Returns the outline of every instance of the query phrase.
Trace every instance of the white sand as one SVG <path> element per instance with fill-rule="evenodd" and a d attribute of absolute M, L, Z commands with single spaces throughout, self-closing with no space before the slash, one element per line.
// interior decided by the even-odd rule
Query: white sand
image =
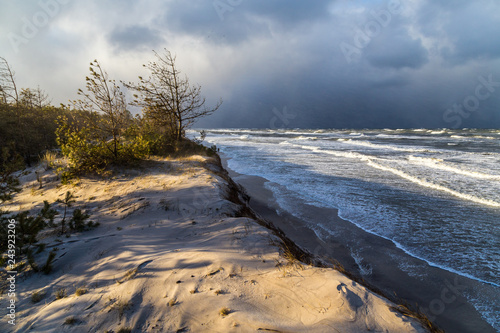
<path fill-rule="evenodd" d="M 34 173 L 22 177 L 24 190 L 5 207 L 12 211 L 32 209 L 38 213 L 44 199 L 53 202 L 70 190 L 77 196 L 76 206 L 85 208 L 100 225 L 96 230 L 73 235 L 69 238 L 46 235 L 41 241 L 47 244 L 47 249 L 36 257 L 42 265 L 53 246 L 59 248 L 52 274 L 30 273 L 25 280 L 17 281 L 17 325 L 13 328 L 2 313 L 0 332 L 118 332 L 119 328 L 129 327 L 134 332 L 359 332 L 425 332 L 416 322 L 393 311 L 389 302 L 334 270 L 295 264 L 280 256 L 276 238 L 268 230 L 247 218 L 233 218 L 237 206 L 223 199 L 225 181 L 201 167 L 207 160 L 201 156 L 183 160 L 158 160 L 139 171 L 124 171 L 111 180 L 83 179 L 76 185 L 61 186 L 51 171 L 44 171 L 44 188 L 38 191 Z M 31 296 L 37 290 L 47 294 L 39 303 L 32 303 Z M 55 292 L 64 288 L 68 296 L 56 301 Z M 76 296 L 74 291 L 82 286 L 88 290 L 84 295 Z M 226 306 L 231 311 L 227 316 L 220 316 L 219 311 Z M 3 294 L 0 308 L 6 309 L 7 299 Z M 77 321 L 72 324 L 64 324 L 71 316 Z"/>

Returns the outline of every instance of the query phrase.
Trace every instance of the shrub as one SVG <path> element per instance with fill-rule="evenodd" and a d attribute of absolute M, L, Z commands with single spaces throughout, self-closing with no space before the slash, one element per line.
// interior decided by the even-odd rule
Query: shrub
<path fill-rule="evenodd" d="M 31 302 L 33 303 L 37 303 L 41 301 L 46 295 L 45 292 L 41 291 L 35 291 L 31 296 Z"/>
<path fill-rule="evenodd" d="M 75 295 L 78 296 L 80 296 L 85 294 L 89 291 L 85 288 L 81 287 L 79 288 L 75 291 Z"/>
<path fill-rule="evenodd" d="M 57 132 L 58 142 L 61 146 L 62 154 L 68 158 L 68 169 L 62 172 L 66 179 L 72 176 L 82 174 L 92 174 L 107 175 L 110 173 L 109 168 L 114 165 L 131 165 L 148 155 L 150 148 L 150 143 L 147 138 L 141 135 L 127 137 L 125 134 L 121 136 L 115 141 L 110 141 L 102 137 L 99 132 L 86 123 L 80 126 L 73 124 L 68 124 L 66 120 L 60 120 Z M 98 118 L 97 122 L 103 120 Z"/>
<path fill-rule="evenodd" d="M 64 298 L 67 296 L 66 292 L 67 291 L 63 288 L 56 290 L 55 296 L 57 300 Z"/>
<path fill-rule="evenodd" d="M 14 172 L 24 167 L 24 161 L 22 157 L 12 148 L 8 147 L 2 147 L 0 154 L 0 203 L 12 199 L 13 195 L 21 190 L 19 186 L 20 184 L 18 178 L 12 175 Z"/>

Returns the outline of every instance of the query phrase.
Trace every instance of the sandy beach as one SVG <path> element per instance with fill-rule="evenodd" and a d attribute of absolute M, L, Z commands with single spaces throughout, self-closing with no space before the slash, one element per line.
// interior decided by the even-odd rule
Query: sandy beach
<path fill-rule="evenodd" d="M 16 282 L 16 326 L 10 326 L 4 313 L 0 330 L 6 332 L 125 332 L 204 332 L 374 332 L 425 332 L 418 322 L 393 310 L 395 305 L 333 269 L 313 267 L 290 258 L 284 251 L 279 238 L 255 221 L 246 217 L 237 217 L 241 207 L 227 200 L 228 184 L 215 160 L 199 156 L 175 160 L 151 160 L 139 169 L 118 171 L 111 179 L 85 178 L 63 186 L 51 170 L 42 172 L 43 188 L 39 189 L 33 168 L 21 178 L 24 190 L 3 208 L 14 212 L 28 210 L 39 211 L 44 199 L 52 203 L 70 190 L 76 197 L 75 207 L 83 208 L 101 226 L 91 231 L 62 236 L 47 231 L 39 237 L 47 248 L 34 257 L 38 263 L 44 262 L 50 250 L 58 250 L 52 273 L 48 275 L 28 271 L 18 274 Z M 0 307 L 6 310 L 8 299 L 4 293 Z"/>

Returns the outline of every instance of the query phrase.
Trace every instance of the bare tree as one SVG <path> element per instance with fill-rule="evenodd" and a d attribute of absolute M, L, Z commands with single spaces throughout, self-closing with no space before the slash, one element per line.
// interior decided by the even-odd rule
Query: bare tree
<path fill-rule="evenodd" d="M 176 67 L 175 62 L 176 58 L 167 49 L 163 55 L 154 52 L 157 60 L 142 66 L 150 70 L 150 76 L 147 78 L 139 77 L 139 84 L 128 83 L 126 86 L 136 91 L 134 104 L 143 107 L 145 117 L 151 119 L 159 126 L 172 132 L 176 140 L 182 140 L 186 129 L 190 127 L 198 118 L 210 115 L 218 109 L 222 103 L 222 99 L 212 108 L 205 107 L 205 98 L 201 94 L 201 86 L 190 84 L 187 76 L 181 77 L 181 73 Z"/>
<path fill-rule="evenodd" d="M 20 98 L 19 97 L 17 87 L 15 80 L 15 74 L 6 59 L 0 56 L 0 102 L 5 104 L 13 102 L 16 106 Z"/>
<path fill-rule="evenodd" d="M 25 88 L 21 89 L 21 93 L 19 95 L 19 103 L 24 107 L 30 109 L 41 109 L 50 105 L 50 101 L 47 94 L 39 87 L 36 89 Z"/>
<path fill-rule="evenodd" d="M 90 77 L 86 77 L 86 92 L 79 88 L 78 94 L 82 96 L 82 100 L 73 101 L 74 107 L 80 110 L 86 111 L 87 119 L 87 123 L 104 141 L 110 139 L 112 144 L 110 150 L 116 159 L 119 153 L 119 143 L 120 137 L 126 126 L 131 116 L 128 110 L 125 96 L 115 81 L 108 78 L 108 74 L 104 71 L 98 61 L 94 60 L 90 65 Z"/>

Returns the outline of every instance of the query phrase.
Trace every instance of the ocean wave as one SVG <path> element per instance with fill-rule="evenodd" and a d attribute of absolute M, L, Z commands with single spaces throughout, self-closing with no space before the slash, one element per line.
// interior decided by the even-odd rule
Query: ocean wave
<path fill-rule="evenodd" d="M 411 182 L 419 185 L 425 187 L 444 192 L 464 200 L 480 204 L 487 206 L 499 208 L 500 207 L 500 203 L 495 201 L 478 197 L 451 189 L 444 186 L 427 181 L 408 174 L 401 170 L 386 166 L 377 163 L 372 159 L 368 159 L 368 165 L 374 168 L 388 172 L 392 173 Z"/>
<path fill-rule="evenodd" d="M 296 145 L 294 144 L 292 145 L 306 150 L 310 150 L 316 153 L 321 153 L 335 156 L 340 157 L 352 158 L 362 160 L 367 160 L 371 158 L 376 158 L 373 156 L 371 156 L 354 152 L 348 151 L 346 152 L 342 151 L 326 150 L 319 147 L 300 145 Z"/>
<path fill-rule="evenodd" d="M 427 152 L 431 151 L 429 149 L 419 148 L 403 148 L 390 145 L 375 144 L 367 141 L 351 140 L 346 140 L 341 142 L 348 144 L 367 147 L 375 149 L 387 149 L 395 151 L 408 152 Z"/>
<path fill-rule="evenodd" d="M 311 150 L 316 153 L 320 153 L 332 155 L 340 157 L 344 157 L 357 159 L 366 162 L 368 166 L 384 171 L 392 173 L 413 183 L 423 187 L 429 188 L 446 193 L 464 200 L 480 204 L 491 207 L 500 207 L 500 203 L 492 200 L 482 198 L 454 190 L 444 186 L 427 181 L 411 175 L 400 170 L 377 163 L 376 161 L 383 162 L 381 159 L 371 155 L 367 155 L 349 151 L 335 151 L 322 149 L 318 147 L 294 145 L 303 149 Z"/>
<path fill-rule="evenodd" d="M 432 158 L 428 158 L 418 157 L 412 155 L 408 157 L 408 161 L 413 164 L 422 165 L 427 167 L 441 170 L 451 172 L 457 174 L 463 175 L 469 177 L 480 179 L 485 179 L 497 181 L 500 181 L 500 175 L 496 175 L 483 173 L 475 171 L 461 169 L 447 164 L 441 159 Z"/>
<path fill-rule="evenodd" d="M 318 140 L 319 138 L 315 136 L 312 137 L 308 136 L 301 136 L 303 135 L 293 138 L 293 140 Z"/>

